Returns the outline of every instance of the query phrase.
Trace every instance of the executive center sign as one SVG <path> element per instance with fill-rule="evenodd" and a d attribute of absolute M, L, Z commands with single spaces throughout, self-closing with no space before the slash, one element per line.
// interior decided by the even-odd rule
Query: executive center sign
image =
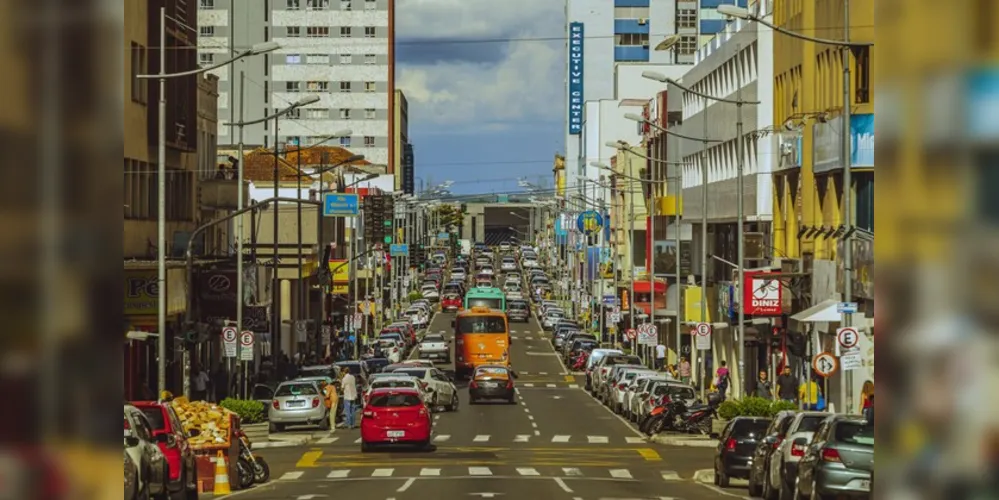
<path fill-rule="evenodd" d="M 583 23 L 574 22 L 569 24 L 568 80 L 568 126 L 569 134 L 577 135 L 582 133 L 583 119 L 584 93 L 583 81 L 584 69 L 583 47 L 584 41 L 584 30 Z"/>

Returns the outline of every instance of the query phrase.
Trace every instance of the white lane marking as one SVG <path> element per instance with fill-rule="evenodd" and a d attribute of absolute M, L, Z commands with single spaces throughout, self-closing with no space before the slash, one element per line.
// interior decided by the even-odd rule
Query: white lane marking
<path fill-rule="evenodd" d="M 435 443 L 436 442 L 443 442 L 449 440 L 451 436 L 449 435 L 439 435 L 434 438 Z"/>
<path fill-rule="evenodd" d="M 401 487 L 397 489 L 397 492 L 404 492 L 409 489 L 409 488 L 416 480 L 416 478 L 409 478 Z"/>
<path fill-rule="evenodd" d="M 390 477 L 394 474 L 394 469 L 390 468 L 380 468 L 374 470 L 371 475 L 371 477 Z"/>
<path fill-rule="evenodd" d="M 552 438 L 552 442 L 562 443 L 566 443 L 570 441 L 569 440 L 571 436 L 567 435 L 556 435 Z"/>
<path fill-rule="evenodd" d="M 625 438 L 627 444 L 641 444 L 646 442 L 645 438 L 637 437 L 626 436 Z"/>
<path fill-rule="evenodd" d="M 328 474 L 327 478 L 331 479 L 346 478 L 349 476 L 351 470 L 333 470 Z"/>
<path fill-rule="evenodd" d="M 540 431 L 536 430 L 534 432 L 535 437 L 536 436 L 540 436 Z"/>
<path fill-rule="evenodd" d="M 492 471 L 487 467 L 468 467 L 469 475 L 474 476 L 492 476 Z"/>
<path fill-rule="evenodd" d="M 569 387 L 571 389 L 578 389 L 581 387 L 577 384 L 570 384 Z"/>
<path fill-rule="evenodd" d="M 588 442 L 591 444 L 605 444 L 609 442 L 608 437 L 604 436 L 587 436 Z"/>
<path fill-rule="evenodd" d="M 524 443 L 529 442 L 530 435 L 517 435 L 515 438 L 514 442 L 519 442 Z"/>
<path fill-rule="evenodd" d="M 532 468 L 517 468 L 518 475 L 519 474 L 523 476 L 538 476 L 540 475 L 538 471 L 536 469 Z"/>
<path fill-rule="evenodd" d="M 441 469 L 437 468 L 422 468 L 419 476 L 441 476 Z"/>
<path fill-rule="evenodd" d="M 564 481 L 560 478 L 554 478 L 555 481 L 563 490 L 564 491 L 568 493 L 573 493 L 573 490 L 568 487 Z"/>
<path fill-rule="evenodd" d="M 532 422 L 532 427 L 537 428 L 538 426 L 536 422 Z"/>
<path fill-rule="evenodd" d="M 362 440 L 362 438 L 357 438 L 354 442 L 354 444 L 361 444 Z"/>
<path fill-rule="evenodd" d="M 489 441 L 490 437 L 490 435 L 476 435 L 473 440 L 475 442 L 485 442 Z"/>
<path fill-rule="evenodd" d="M 540 372 L 539 375 L 548 375 L 548 372 Z"/>
<path fill-rule="evenodd" d="M 662 479 L 666 481 L 680 481 L 681 479 L 677 472 L 673 471 L 662 471 L 661 474 Z"/>
<path fill-rule="evenodd" d="M 613 478 L 622 479 L 631 479 L 632 477 L 631 473 L 626 469 L 610 469 L 610 473 Z"/>
<path fill-rule="evenodd" d="M 563 472 L 565 476 L 581 476 L 583 475 L 580 469 L 576 468 L 562 468 Z"/>
<path fill-rule="evenodd" d="M 301 495 L 295 498 L 298 500 L 311 500 L 316 499 L 321 497 L 325 497 L 325 495 L 309 494 L 305 495 Z"/>
<path fill-rule="evenodd" d="M 329 438 L 324 438 L 317 441 L 317 444 L 324 445 L 326 445 L 331 444 L 335 442 L 340 438 L 336 437 L 327 437 Z"/>
<path fill-rule="evenodd" d="M 551 383 L 546 385 L 547 388 L 555 388 L 557 387 L 556 384 L 551 384 Z"/>
<path fill-rule="evenodd" d="M 280 480 L 296 480 L 300 478 L 304 475 L 304 471 L 296 471 L 292 472 L 288 472 L 281 476 Z"/>
<path fill-rule="evenodd" d="M 534 384 L 532 383 L 524 383 L 523 386 L 529 388 L 533 388 L 534 386 Z"/>
<path fill-rule="evenodd" d="M 528 415 L 529 420 L 534 420 L 534 417 L 532 415 Z"/>
<path fill-rule="evenodd" d="M 533 340 L 533 337 L 532 336 L 529 336 L 525 337 L 525 340 Z"/>

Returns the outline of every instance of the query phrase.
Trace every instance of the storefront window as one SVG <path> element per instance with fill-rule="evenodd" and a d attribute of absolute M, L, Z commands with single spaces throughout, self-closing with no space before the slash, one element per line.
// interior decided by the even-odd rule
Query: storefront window
<path fill-rule="evenodd" d="M 856 226 L 862 229 L 872 232 L 874 231 L 874 172 L 863 172 L 861 173 L 853 173 L 856 184 Z"/>

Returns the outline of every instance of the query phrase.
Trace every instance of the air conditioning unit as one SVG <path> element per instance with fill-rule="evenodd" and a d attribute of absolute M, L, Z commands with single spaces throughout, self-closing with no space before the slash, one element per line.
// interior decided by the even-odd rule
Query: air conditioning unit
<path fill-rule="evenodd" d="M 648 49 L 649 48 L 649 44 L 650 43 L 646 42 L 642 44 L 642 46 L 644 49 Z"/>
<path fill-rule="evenodd" d="M 646 18 L 639 18 L 638 20 L 638 24 L 641 25 L 645 25 L 648 23 L 648 19 Z"/>

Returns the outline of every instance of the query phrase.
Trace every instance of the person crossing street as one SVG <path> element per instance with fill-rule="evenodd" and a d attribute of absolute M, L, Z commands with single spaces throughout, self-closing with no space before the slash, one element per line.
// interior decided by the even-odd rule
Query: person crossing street
<path fill-rule="evenodd" d="M 355 376 L 346 369 L 343 368 L 341 382 L 343 395 L 345 428 L 350 429 L 355 429 L 356 407 L 358 396 Z"/>

